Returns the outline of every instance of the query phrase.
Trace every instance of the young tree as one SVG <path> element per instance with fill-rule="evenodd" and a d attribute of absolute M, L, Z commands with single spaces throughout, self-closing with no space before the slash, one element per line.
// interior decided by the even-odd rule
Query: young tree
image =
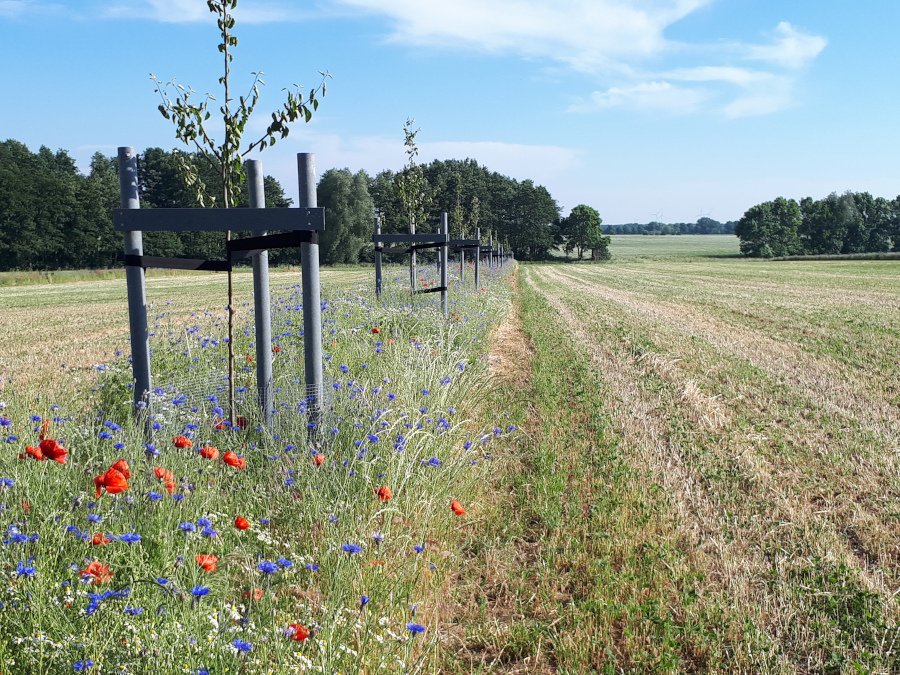
<path fill-rule="evenodd" d="M 573 250 L 577 250 L 579 260 L 582 259 L 584 251 L 595 248 L 606 249 L 609 243 L 609 238 L 603 236 L 601 228 L 602 220 L 595 208 L 582 204 L 573 208 L 567 218 L 562 219 L 560 226 L 565 243 L 565 249 L 567 253 Z"/>
<path fill-rule="evenodd" d="M 294 91 L 288 91 L 286 101 L 281 108 L 271 114 L 272 120 L 262 134 L 246 146 L 242 146 L 244 132 L 259 100 L 263 72 L 256 72 L 246 95 L 238 97 L 236 106 L 231 86 L 232 49 L 238 45 L 238 39 L 233 31 L 235 20 L 231 12 L 237 7 L 238 0 L 207 0 L 208 10 L 215 15 L 221 40 L 217 49 L 223 56 L 223 74 L 218 81 L 225 91 L 219 111 L 224 127 L 224 140 L 219 144 L 205 125 L 212 115 L 208 106 L 216 99 L 210 94 L 199 104 L 192 102 L 193 90 L 171 81 L 163 86 L 155 76 L 151 75 L 162 101 L 158 108 L 163 117 L 172 121 L 178 140 L 195 149 L 196 153 L 221 179 L 221 204 L 226 209 L 235 204 L 238 187 L 243 176 L 243 158 L 254 150 L 263 150 L 288 136 L 290 123 L 300 119 L 309 122 L 318 105 L 318 95 L 324 96 L 327 73 L 322 73 L 322 82 L 305 97 L 299 86 L 294 84 Z M 234 321 L 232 273 L 228 271 L 228 350 L 229 404 L 231 420 L 235 422 L 234 389 L 234 354 L 233 343 Z M 189 185 L 194 187 L 201 206 L 205 205 L 206 187 L 194 165 L 183 161 L 181 167 Z M 226 235 L 226 241 L 232 239 L 230 230 Z M 174 97 L 169 93 L 175 89 Z"/>

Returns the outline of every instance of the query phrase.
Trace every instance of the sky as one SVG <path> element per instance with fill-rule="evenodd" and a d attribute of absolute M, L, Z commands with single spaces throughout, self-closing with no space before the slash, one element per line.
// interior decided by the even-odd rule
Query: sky
<path fill-rule="evenodd" d="M 704 215 L 722 221 L 738 219 L 752 205 L 781 196 L 798 198 L 854 190 L 892 198 L 900 194 L 900 89 L 898 85 L 900 2 L 895 0 L 239 0 L 234 31 L 239 40 L 232 69 L 232 88 L 243 92 L 259 70 L 266 84 L 245 138 L 256 138 L 294 83 L 309 91 L 328 71 L 327 92 L 310 124 L 295 123 L 288 138 L 261 154 L 264 170 L 279 179 L 288 195 L 297 197 L 296 152 L 315 152 L 318 171 L 342 167 L 374 173 L 404 167 L 403 124 L 414 118 L 421 161 L 473 158 L 493 171 L 546 186 L 566 214 L 579 203 L 595 207 L 605 222 L 691 222 Z M 0 138 L 68 150 L 84 170 L 95 151 L 115 156 L 117 146 L 179 148 L 172 126 L 156 110 L 160 100 L 150 74 L 221 98 L 222 64 L 215 21 L 203 0 L 0 0 Z"/>

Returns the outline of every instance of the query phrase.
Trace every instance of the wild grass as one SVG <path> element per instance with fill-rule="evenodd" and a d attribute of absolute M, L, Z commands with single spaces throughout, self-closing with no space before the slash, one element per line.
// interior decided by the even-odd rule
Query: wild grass
<path fill-rule="evenodd" d="M 898 667 L 898 590 L 900 583 L 898 412 L 896 389 L 887 375 L 896 352 L 898 280 L 883 263 L 783 263 L 627 261 L 621 265 L 525 266 L 522 287 L 524 329 L 534 343 L 533 382 L 522 396 L 536 406 L 528 418 L 548 421 L 529 427 L 530 456 L 540 458 L 510 490 L 515 513 L 541 506 L 528 524 L 549 516 L 554 525 L 522 535 L 541 574 L 528 575 L 523 588 L 505 575 L 496 583 L 514 588 L 520 614 L 511 623 L 537 622 L 532 635 L 517 647 L 519 661 L 540 654 L 545 668 L 572 671 L 895 672 Z M 855 330 L 866 335 L 864 360 L 850 355 Z M 540 598 L 558 596 L 535 617 L 529 588 Z M 508 652 L 508 638 L 494 638 L 495 651 Z M 781 313 L 795 312 L 795 321 L 769 320 Z M 569 580 L 568 591 L 552 587 L 558 580 Z M 548 491 L 556 497 L 548 504 L 539 497 Z M 834 345 L 848 344 L 841 359 Z M 593 476 L 584 466 L 602 466 Z M 596 517 L 603 526 L 584 526 Z"/>
<path fill-rule="evenodd" d="M 0 471 L 5 532 L 1 552 L 0 664 L 4 673 L 113 672 L 318 672 L 422 669 L 447 624 L 442 592 L 457 567 L 458 541 L 478 518 L 480 485 L 495 468 L 490 454 L 516 431 L 484 399 L 491 392 L 485 353 L 489 328 L 505 309 L 508 295 L 502 277 L 486 278 L 479 293 L 454 283 L 451 321 L 436 312 L 434 295 L 412 306 L 400 286 L 406 277 L 399 268 L 385 276 L 390 285 L 383 304 L 374 301 L 371 278 L 362 273 L 323 272 L 327 396 L 325 413 L 311 429 L 304 387 L 299 279 L 272 275 L 277 409 L 273 428 L 261 429 L 253 400 L 252 364 L 246 359 L 240 370 L 240 413 L 249 419 L 242 430 L 222 424 L 224 392 L 224 294 L 221 280 L 199 277 L 150 280 L 154 388 L 152 438 L 147 439 L 129 416 L 129 368 L 124 353 L 124 286 L 116 281 L 68 284 L 65 288 L 3 289 L 0 350 L 8 376 L 1 392 Z M 94 479 L 121 458 L 131 465 L 127 491 L 96 497 Z M 66 465 L 27 458 L 26 446 L 36 446 L 45 423 L 47 433 L 69 449 Z M 241 279 L 237 353 L 253 354 L 247 279 Z M 59 384 L 68 372 L 47 372 L 47 354 L 60 354 L 95 390 Z M 83 572 L 94 559 L 109 566 L 112 576 L 94 580 Z M 234 468 L 221 460 L 227 450 L 245 458 L 246 469 Z M 288 630 L 293 623 L 309 629 L 310 637 L 301 643 Z M 216 570 L 206 572 L 195 557 L 216 555 Z M 197 450 L 216 446 L 220 459 L 205 459 Z M 173 437 L 190 437 L 193 448 L 175 448 Z M 449 506 L 457 498 L 469 513 L 457 517 Z M 375 494 L 383 484 L 394 493 L 388 501 Z M 236 516 L 248 519 L 249 530 L 235 528 Z M 32 363 L 20 358 L 30 350 L 42 356 Z M 154 468 L 172 471 L 170 486 Z M 62 333 L 85 337 L 71 346 Z"/>

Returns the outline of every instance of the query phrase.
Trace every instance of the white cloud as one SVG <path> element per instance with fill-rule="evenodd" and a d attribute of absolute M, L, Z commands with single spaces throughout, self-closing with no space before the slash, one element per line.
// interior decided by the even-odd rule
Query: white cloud
<path fill-rule="evenodd" d="M 655 111 L 681 114 L 693 112 L 701 108 L 711 98 L 711 93 L 704 89 L 680 87 L 665 81 L 650 81 L 622 87 L 612 87 L 606 90 L 593 92 L 589 103 L 580 103 L 573 106 L 570 110 L 577 112 L 615 108 L 625 108 L 644 111 Z"/>
<path fill-rule="evenodd" d="M 790 105 L 798 73 L 827 46 L 825 38 L 800 31 L 785 21 L 778 24 L 765 44 L 732 43 L 725 40 L 704 44 L 673 43 L 664 34 L 669 27 L 713 1 L 703 0 L 454 0 L 337 0 L 345 7 L 386 17 L 391 23 L 388 40 L 421 48 L 478 50 L 552 62 L 607 81 L 607 86 L 569 108 L 579 112 L 619 108 L 687 114 L 703 109 L 732 117 L 773 113 Z M 673 58 L 708 61 L 660 71 L 648 69 L 646 64 Z M 733 60 L 757 62 L 758 67 L 750 68 L 734 64 Z"/>
<path fill-rule="evenodd" d="M 565 63 L 580 70 L 601 71 L 622 69 L 624 59 L 654 55 L 666 48 L 663 32 L 667 27 L 705 4 L 710 0 L 649 0 L 638 3 L 622 0 L 457 0 L 339 0 L 343 5 L 372 13 L 385 15 L 395 22 L 390 40 L 420 46 L 459 47 L 517 54 L 529 57 L 546 58 Z"/>
<path fill-rule="evenodd" d="M 280 181 L 287 194 L 296 200 L 297 184 L 296 151 L 311 152 L 316 155 L 316 164 L 319 175 L 329 168 L 348 168 L 353 171 L 364 170 L 372 176 L 384 169 L 401 170 L 406 161 L 402 139 L 379 136 L 350 136 L 316 132 L 308 129 L 303 129 L 291 134 L 289 138 L 261 155 L 265 172 L 274 176 Z M 561 146 L 521 144 L 483 141 L 424 141 L 419 143 L 419 162 L 427 163 L 434 159 L 473 159 L 490 170 L 522 180 L 529 179 L 549 187 L 564 182 L 564 178 L 582 165 L 582 156 L 578 150 Z"/>
<path fill-rule="evenodd" d="M 765 62 L 790 69 L 799 69 L 804 67 L 816 57 L 827 46 L 827 40 L 820 36 L 805 34 L 798 31 L 788 22 L 780 22 L 774 31 L 776 38 L 772 44 L 766 45 L 753 45 L 748 48 L 748 58 Z"/>
<path fill-rule="evenodd" d="M 210 13 L 206 3 L 202 0 L 141 0 L 126 4 L 121 2 L 117 2 L 102 10 L 102 15 L 109 18 L 139 18 L 172 23 L 209 22 Z M 257 1 L 251 4 L 239 4 L 234 13 L 236 18 L 244 23 L 267 23 L 300 18 L 300 14 L 291 11 L 282 3 Z"/>

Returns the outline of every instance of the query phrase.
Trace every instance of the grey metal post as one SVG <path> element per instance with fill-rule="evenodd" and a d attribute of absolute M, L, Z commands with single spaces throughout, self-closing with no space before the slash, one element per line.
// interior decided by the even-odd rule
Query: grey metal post
<path fill-rule="evenodd" d="M 380 299 L 382 291 L 382 249 L 383 245 L 380 242 L 375 244 L 375 289 L 377 298 Z M 381 215 L 376 210 L 375 219 L 375 235 L 381 235 Z"/>
<path fill-rule="evenodd" d="M 465 249 L 460 248 L 460 282 L 462 282 L 464 277 L 465 253 Z"/>
<path fill-rule="evenodd" d="M 416 283 L 416 252 L 414 248 L 411 252 L 410 261 L 410 283 L 411 299 L 415 299 Z M 410 222 L 409 229 L 410 234 L 416 234 L 416 225 L 414 222 Z"/>
<path fill-rule="evenodd" d="M 474 269 L 475 281 L 475 287 L 476 293 L 480 288 L 480 270 L 481 248 L 481 235 L 480 228 L 476 228 L 476 240 L 478 241 L 478 245 L 475 251 L 475 265 Z"/>
<path fill-rule="evenodd" d="M 441 275 L 440 283 L 443 290 L 441 292 L 441 307 L 445 318 L 449 318 L 448 291 L 447 292 L 448 278 L 448 273 L 449 251 L 448 243 L 445 241 L 440 250 L 442 254 Z M 441 233 L 449 238 L 448 214 L 444 211 L 441 216 Z"/>
<path fill-rule="evenodd" d="M 323 395 L 323 372 L 321 302 L 319 262 L 319 246 L 317 238 L 315 242 L 301 244 L 302 295 L 303 307 L 305 381 L 310 413 L 310 421 L 318 425 Z M 298 207 L 317 207 L 315 156 L 311 153 L 298 153 L 297 158 L 299 188 Z"/>
<path fill-rule="evenodd" d="M 266 427 L 271 427 L 274 406 L 273 393 L 272 344 L 268 251 L 262 251 L 252 257 L 253 282 L 258 399 L 263 418 L 263 422 Z M 246 160 L 245 165 L 248 183 L 249 203 L 250 208 L 265 208 L 264 177 L 261 160 Z M 256 234 L 262 236 L 268 233 L 264 231 Z"/>
<path fill-rule="evenodd" d="M 135 381 L 133 398 L 136 417 L 142 417 L 149 431 L 150 409 L 149 393 L 151 388 L 149 335 L 147 317 L 147 307 L 144 269 L 139 266 L 127 265 L 125 269 L 126 277 L 133 376 Z M 137 155 L 132 147 L 118 147 L 118 160 L 120 191 L 120 206 L 124 209 L 140 209 L 137 161 Z M 126 231 L 124 235 L 124 251 L 126 255 L 143 255 L 142 231 Z"/>

